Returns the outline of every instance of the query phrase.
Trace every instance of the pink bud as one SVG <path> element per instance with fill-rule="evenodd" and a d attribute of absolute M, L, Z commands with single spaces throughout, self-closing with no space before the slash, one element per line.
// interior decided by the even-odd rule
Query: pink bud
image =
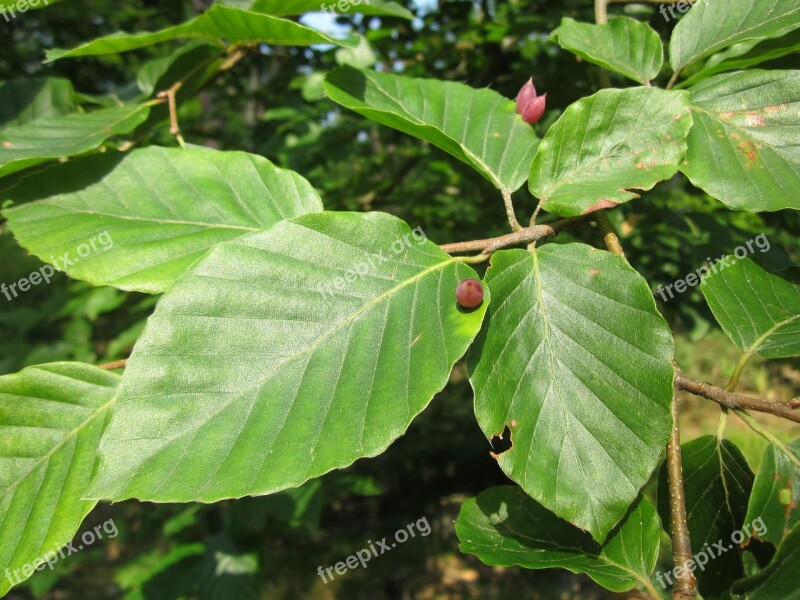
<path fill-rule="evenodd" d="M 516 99 L 516 112 L 521 115 L 524 121 L 530 124 L 536 123 L 544 114 L 546 102 L 546 94 L 538 96 L 531 78 L 520 90 Z"/>

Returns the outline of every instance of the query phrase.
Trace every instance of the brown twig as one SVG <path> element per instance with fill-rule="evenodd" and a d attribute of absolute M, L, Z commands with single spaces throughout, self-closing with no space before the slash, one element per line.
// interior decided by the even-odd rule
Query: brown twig
<path fill-rule="evenodd" d="M 622 247 L 616 232 L 605 211 L 601 209 L 594 213 L 594 217 L 600 228 L 603 235 L 604 242 L 609 251 L 613 253 L 624 257 L 625 255 Z"/>
<path fill-rule="evenodd" d="M 671 405 L 671 410 L 673 421 L 671 436 L 667 446 L 667 465 L 670 501 L 671 529 L 673 562 L 676 569 L 676 580 L 672 596 L 674 600 L 683 600 L 696 598 L 696 580 L 693 572 L 686 567 L 692 559 L 692 553 L 687 521 L 683 483 L 680 437 L 679 406 L 678 391 L 676 387 Z"/>
<path fill-rule="evenodd" d="M 174 135 L 181 145 L 184 146 L 184 141 L 180 133 L 178 122 L 177 113 L 176 95 L 183 84 L 183 81 L 178 81 L 168 89 L 160 92 L 157 94 L 157 98 L 166 98 L 168 102 L 170 122 L 170 134 Z"/>
<path fill-rule="evenodd" d="M 499 249 L 517 245 L 525 244 L 554 236 L 562 230 L 583 220 L 583 217 L 574 217 L 561 220 L 549 225 L 539 225 L 523 228 L 518 231 L 498 237 L 446 244 L 439 246 L 446 252 L 450 254 L 466 252 L 481 251 L 485 254 L 489 254 Z"/>
<path fill-rule="evenodd" d="M 125 367 L 129 359 L 123 359 L 116 361 L 98 365 L 98 368 L 105 370 L 112 370 Z"/>
<path fill-rule="evenodd" d="M 676 384 L 678 388 L 699 396 L 712 400 L 723 406 L 733 409 L 745 409 L 770 414 L 800 423 L 800 412 L 793 409 L 792 405 L 743 396 L 725 390 L 708 383 L 694 380 L 687 378 L 682 372 L 678 371 L 676 377 Z"/>

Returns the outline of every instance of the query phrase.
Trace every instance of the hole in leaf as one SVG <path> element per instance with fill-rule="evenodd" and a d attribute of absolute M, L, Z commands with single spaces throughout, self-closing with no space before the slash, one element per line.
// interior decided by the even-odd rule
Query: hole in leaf
<path fill-rule="evenodd" d="M 507 426 L 505 426 L 502 434 L 497 434 L 491 437 L 490 442 L 492 449 L 491 455 L 496 458 L 501 454 L 509 450 L 513 446 L 511 429 Z"/>

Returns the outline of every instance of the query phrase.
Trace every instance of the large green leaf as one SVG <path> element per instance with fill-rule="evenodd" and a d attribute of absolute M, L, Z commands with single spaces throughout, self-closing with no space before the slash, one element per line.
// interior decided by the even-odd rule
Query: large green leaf
<path fill-rule="evenodd" d="M 650 190 L 657 182 L 673 177 L 686 153 L 686 139 L 692 124 L 686 92 L 639 87 L 637 88 L 604 90 L 571 105 L 545 135 L 530 169 L 530 189 L 533 195 L 541 200 L 544 209 L 564 216 L 574 216 L 622 203 L 638 197 L 632 190 Z"/>
<path fill-rule="evenodd" d="M 0 377 L 0 575 L 0 596 L 4 595 L 14 582 L 30 577 L 28 565 L 36 568 L 72 539 L 84 518 L 97 503 L 81 499 L 95 470 L 97 447 L 106 424 L 109 407 L 113 403 L 118 376 L 87 365 L 75 363 L 55 363 L 23 369 L 20 373 Z"/>
<path fill-rule="evenodd" d="M 737 260 L 732 264 L 733 256 L 724 263 L 716 263 L 720 268 L 706 274 L 703 278 L 700 288 L 715 317 L 732 341 L 747 354 L 755 354 L 770 358 L 782 358 L 800 355 L 800 283 L 788 279 L 788 272 L 784 276 L 769 272 L 749 258 Z"/>
<path fill-rule="evenodd" d="M 578 22 L 571 18 L 565 17 L 558 28 L 551 33 L 551 39 L 556 42 L 563 48 L 595 64 L 646 85 L 659 74 L 664 60 L 662 43 L 658 33 L 647 24 L 628 17 L 615 18 L 606 24 L 598 25 Z"/>
<path fill-rule="evenodd" d="M 90 497 L 121 499 L 133 497 L 158 501 L 205 501 L 275 492 L 381 452 L 402 433 L 447 381 L 453 364 L 466 350 L 481 326 L 489 294 L 480 308 L 463 312 L 455 301 L 455 288 L 462 279 L 476 276 L 473 270 L 409 229 L 403 221 L 382 213 L 340 213 L 324 212 L 281 222 L 269 229 L 219 245 L 163 297 L 136 346 L 126 370 L 114 416 L 101 445 L 102 465 Z"/>
<path fill-rule="evenodd" d="M 516 114 L 514 102 L 489 89 L 474 89 L 458 83 L 405 77 L 397 75 L 360 70 L 350 67 L 339 67 L 326 77 L 325 91 L 332 100 L 371 119 L 432 143 L 476 169 L 499 189 L 509 193 L 517 189 L 524 183 L 530 163 L 540 142 L 533 129 Z"/>
<path fill-rule="evenodd" d="M 51 117 L 70 113 L 74 111 L 74 90 L 72 84 L 68 79 L 54 78 L 35 78 L 16 80 L 0 81 L 0 128 L 12 126 L 18 126 L 41 117 Z"/>
<path fill-rule="evenodd" d="M 277 168 L 265 158 L 241 152 L 220 152 L 202 149 L 173 149 L 150 147 L 122 155 L 98 155 L 50 168 L 44 178 L 28 179 L 1 196 L 24 204 L 2 211 L 19 243 L 33 254 L 49 262 L 56 256 L 56 265 L 73 277 L 98 285 L 112 285 L 121 289 L 157 293 L 165 291 L 186 270 L 216 244 L 255 231 L 264 229 L 281 220 L 323 210 L 319 196 L 306 180 L 292 171 Z M 95 249 L 82 255 L 78 249 L 95 239 Z M 58 259 L 69 253 L 66 261 Z"/>
<path fill-rule="evenodd" d="M 749 40 L 761 40 L 779 37 L 795 29 L 800 28 L 800 0 L 705 0 L 697 3 L 676 26 L 670 39 L 670 61 L 674 70 L 682 69 L 687 65 L 737 43 Z"/>
<path fill-rule="evenodd" d="M 360 14 L 382 16 L 392 16 L 411 20 L 415 16 L 409 10 L 394 2 L 383 0 L 348 0 L 339 7 L 339 0 L 217 0 L 218 4 L 243 8 L 257 12 L 261 12 L 275 16 L 290 16 L 299 15 L 309 12 L 317 12 L 322 11 L 330 13 L 331 9 L 336 15 Z"/>
<path fill-rule="evenodd" d="M 795 192 L 800 186 L 800 145 L 795 132 L 800 126 L 800 71 L 767 71 L 754 70 L 714 76 L 691 88 L 690 102 L 695 125 L 689 134 L 687 159 L 682 169 L 692 182 L 734 210 L 774 211 L 786 208 L 800 209 L 800 200 Z"/>
<path fill-rule="evenodd" d="M 642 498 L 637 499 L 623 520 L 609 535 L 603 547 L 594 541 L 591 536 L 559 518 L 526 495 L 519 487 L 502 486 L 488 489 L 463 504 L 455 525 L 461 551 L 476 555 L 485 563 L 492 566 L 520 566 L 531 569 L 561 567 L 576 573 L 585 573 L 601 585 L 613 591 L 626 591 L 639 583 L 649 587 L 648 578 L 657 561 L 660 537 L 660 524 L 655 510 L 649 502 Z"/>
<path fill-rule="evenodd" d="M 497 457 L 502 470 L 536 500 L 561 517 L 592 534 L 600 543 L 622 518 L 657 465 L 671 430 L 670 404 L 673 388 L 673 344 L 668 326 L 658 312 L 646 282 L 622 257 L 581 244 L 548 244 L 532 252 L 517 250 L 495 252 L 485 280 L 494 298 L 488 314 L 489 323 L 469 355 L 470 378 L 475 392 L 475 412 L 481 428 L 489 438 L 510 428 L 512 447 Z"/>
<path fill-rule="evenodd" d="M 800 523 L 797 523 L 782 541 L 774 557 L 768 566 L 752 576 L 735 582 L 731 590 L 733 600 L 800 600 L 800 587 L 798 587 L 798 572 L 800 572 Z"/>
<path fill-rule="evenodd" d="M 700 592 L 704 598 L 719 598 L 729 589 L 732 582 L 743 575 L 741 553 L 736 540 L 732 539 L 733 534 L 743 528 L 748 499 L 753 483 L 753 474 L 739 449 L 729 440 L 720 440 L 715 436 L 703 436 L 681 446 L 685 505 L 691 545 L 695 553 L 706 552 L 706 564 L 694 571 Z M 658 510 L 667 531 L 671 531 L 671 522 L 666 464 L 660 472 Z"/>
<path fill-rule="evenodd" d="M 64 116 L 47 116 L 38 118 L 23 125 L 7 128 L 0 132 L 0 177 L 49 160 L 81 154 L 95 149 L 111 136 L 130 132 L 147 118 L 150 106 L 145 104 L 112 108 L 106 108 L 87 113 L 74 113 Z"/>
<path fill-rule="evenodd" d="M 750 523 L 760 518 L 763 531 L 756 531 L 755 535 L 764 540 L 771 542 L 777 546 L 783 538 L 796 523 L 800 522 L 800 507 L 797 502 L 800 497 L 800 469 L 780 450 L 771 444 L 766 448 L 758 471 L 755 478 L 748 506 L 745 522 Z M 800 440 L 796 440 L 789 445 L 790 451 L 800 458 Z"/>
<path fill-rule="evenodd" d="M 200 38 L 223 45 L 223 40 L 235 46 L 259 43 L 278 45 L 303 46 L 324 43 L 354 47 L 358 40 L 338 40 L 293 21 L 265 14 L 218 5 L 214 5 L 205 13 L 189 21 L 154 32 L 129 33 L 119 32 L 90 41 L 68 50 L 54 49 L 47 52 L 48 61 L 69 57 L 115 54 L 149 46 L 174 39 L 189 38 Z"/>

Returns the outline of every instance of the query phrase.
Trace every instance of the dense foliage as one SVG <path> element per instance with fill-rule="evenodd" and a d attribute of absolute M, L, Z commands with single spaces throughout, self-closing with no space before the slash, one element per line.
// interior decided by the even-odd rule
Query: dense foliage
<path fill-rule="evenodd" d="M 796 597 L 800 552 L 798 431 L 765 428 L 752 412 L 800 423 L 797 400 L 762 400 L 735 393 L 753 357 L 794 374 L 800 350 L 800 199 L 800 71 L 795 69 L 800 0 L 703 0 L 671 20 L 653 4 L 628 3 L 609 11 L 605 1 L 441 2 L 438 7 L 375 0 L 332 5 L 333 18 L 308 17 L 319 5 L 309 0 L 260 0 L 84 6 L 79 1 L 31 4 L 2 0 L 11 32 L 0 84 L 0 328 L 0 596 L 35 573 L 25 594 L 46 595 L 85 549 L 104 537 L 129 561 L 94 592 L 112 598 L 259 597 L 263 581 L 286 582 L 273 596 L 402 597 L 396 588 L 347 583 L 359 555 L 365 581 L 384 579 L 373 542 L 387 531 L 356 527 L 349 543 L 319 551 L 320 537 L 363 509 L 382 510 L 382 529 L 438 537 L 490 566 L 564 569 L 587 576 L 607 590 L 679 597 L 775 599 Z M 738 351 L 727 386 L 693 381 L 678 365 L 674 333 L 696 340 L 718 326 Z M 708 434 L 681 440 L 680 391 L 718 402 L 721 417 Z M 755 465 L 727 432 L 729 412 L 768 441 Z M 415 510 L 438 503 L 460 505 L 457 521 L 431 527 Z M 279 540 L 284 559 L 258 554 L 261 537 Z M 124 502 L 131 527 L 107 519 L 110 502 Z M 149 520 L 141 502 L 174 503 Z M 151 548 L 142 539 L 159 528 L 162 540 Z"/>

